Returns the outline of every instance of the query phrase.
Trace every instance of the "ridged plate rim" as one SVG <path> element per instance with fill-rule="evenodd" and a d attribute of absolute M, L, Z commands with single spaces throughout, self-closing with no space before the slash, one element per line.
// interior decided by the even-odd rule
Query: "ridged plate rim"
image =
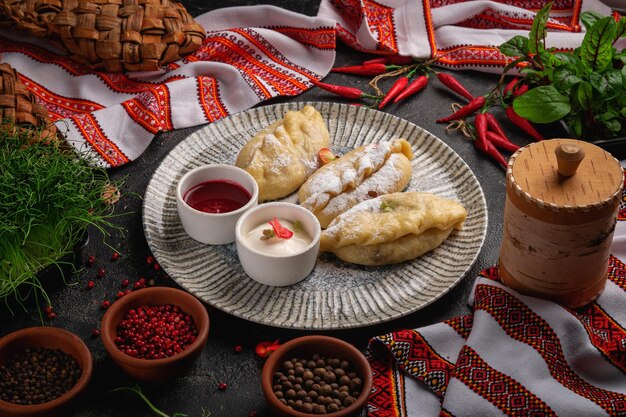
<path fill-rule="evenodd" d="M 314 102 L 290 102 L 258 107 L 234 114 L 195 131 L 173 148 L 154 171 L 145 192 L 142 217 L 145 236 L 150 249 L 165 272 L 183 288 L 210 306 L 247 320 L 276 327 L 312 330 L 334 330 L 360 327 L 382 323 L 410 314 L 431 304 L 452 289 L 468 272 L 481 250 L 486 236 L 488 219 L 484 193 L 475 175 L 459 155 L 441 140 L 422 128 L 408 121 L 384 112 L 340 103 Z M 375 141 L 404 137 L 411 143 L 416 156 L 413 161 L 414 171 L 409 190 L 431 181 L 438 181 L 433 176 L 445 172 L 455 180 L 454 185 L 445 182 L 435 188 L 445 187 L 444 195 L 459 191 L 461 185 L 472 192 L 458 199 L 465 203 L 469 215 L 463 230 L 455 233 L 439 248 L 415 260 L 389 268 L 392 272 L 379 279 L 374 277 L 375 283 L 365 283 L 346 289 L 347 284 L 327 290 L 311 290 L 301 283 L 288 287 L 267 287 L 247 277 L 239 265 L 228 264 L 219 271 L 224 272 L 236 287 L 248 288 L 244 296 L 251 294 L 249 298 L 236 300 L 239 304 L 227 304 L 223 299 L 232 288 L 220 288 L 220 277 L 203 275 L 197 265 L 164 246 L 166 239 L 190 248 L 183 255 L 212 256 L 218 263 L 230 261 L 236 244 L 214 247 L 198 243 L 185 234 L 177 216 L 173 191 L 176 182 L 187 170 L 207 162 L 233 163 L 240 148 L 254 133 L 280 117 L 287 111 L 300 109 L 308 103 L 316 107 L 329 125 L 332 146 L 337 144 L 338 136 L 351 130 L 342 147 L 355 147 L 367 140 L 367 136 L 358 140 L 363 133 L 363 125 L 368 124 L 367 135 L 377 124 L 379 132 L 383 127 L 389 128 L 376 136 Z M 442 266 L 453 268 L 451 275 L 437 283 L 437 289 L 413 305 L 403 306 L 398 301 L 406 301 L 406 293 L 415 290 L 425 283 L 434 284 L 435 278 L 409 271 L 418 269 L 418 263 L 427 258 L 429 264 L 445 259 L 443 250 L 455 248 L 464 256 L 454 265 L 449 263 Z M 312 278 L 320 266 L 338 269 L 340 274 L 352 273 L 352 280 L 383 274 L 379 269 L 366 270 L 344 265 L 335 260 L 330 262 L 319 260 L 314 272 L 309 278 L 314 285 L 319 282 Z M 212 146 L 232 144 L 234 140 L 239 148 L 227 150 L 229 160 L 210 159 L 219 157 L 225 148 L 221 146 L 213 154 L 205 152 Z M 426 158 L 435 152 L 439 164 L 423 166 L 415 172 L 421 158 Z M 283 314 L 291 314 L 295 300 L 302 303 L 295 307 L 305 316 L 289 319 L 276 320 Z M 458 243 L 464 240 L 469 227 L 474 234 L 468 247 L 458 247 Z M 399 283 L 393 280 L 404 274 L 409 278 L 407 286 L 394 287 Z M 237 139 L 229 130 L 241 126 Z M 242 311 L 253 298 L 253 309 Z M 355 299 L 357 295 L 365 298 L 365 304 Z M 166 230 L 176 232 L 163 239 Z M 197 286 L 205 280 L 212 286 Z M 352 316 L 346 314 L 348 307 L 353 312 Z M 216 295 L 210 292 L 211 287 L 217 290 Z M 339 133 L 340 122 L 345 124 Z"/>

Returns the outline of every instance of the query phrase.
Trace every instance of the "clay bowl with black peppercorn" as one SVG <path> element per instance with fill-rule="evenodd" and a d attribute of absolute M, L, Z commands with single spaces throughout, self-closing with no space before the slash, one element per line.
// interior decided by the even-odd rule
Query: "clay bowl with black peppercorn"
<path fill-rule="evenodd" d="M 184 374 L 191 368 L 202 352 L 206 344 L 209 330 L 209 317 L 203 304 L 190 294 L 184 291 L 167 287 L 153 287 L 135 291 L 118 300 L 109 307 L 103 317 L 101 325 L 101 338 L 105 348 L 114 362 L 127 374 L 138 380 L 154 382 L 178 377 Z"/>
<path fill-rule="evenodd" d="M 365 406 L 372 387 L 372 378 L 370 365 L 364 355 L 352 345 L 339 339 L 326 336 L 304 336 L 285 343 L 272 354 L 266 362 L 262 371 L 262 389 L 269 408 L 276 417 L 302 417 L 313 414 L 326 414 L 335 417 L 357 417 Z"/>
<path fill-rule="evenodd" d="M 65 330 L 51 327 L 32 327 L 11 333 L 0 339 L 0 417 L 53 417 L 69 415 L 79 396 L 87 386 L 92 374 L 93 365 L 91 353 L 83 341 L 77 336 Z"/>

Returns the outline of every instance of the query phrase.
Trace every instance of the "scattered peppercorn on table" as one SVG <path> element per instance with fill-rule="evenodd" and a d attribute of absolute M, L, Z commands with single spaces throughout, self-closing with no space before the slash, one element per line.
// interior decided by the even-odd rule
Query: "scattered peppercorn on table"
<path fill-rule="evenodd" d="M 118 387 L 133 387 L 138 383 L 122 372 L 107 355 L 100 339 L 99 325 L 105 310 L 113 303 L 133 290 L 151 286 L 179 287 L 162 269 L 148 248 L 142 226 L 142 195 L 155 169 L 172 148 L 200 126 L 157 135 L 145 153 L 136 160 L 110 172 L 112 179 L 123 179 L 122 197 L 116 204 L 116 212 L 123 215 L 113 221 L 127 231 L 113 230 L 103 243 L 98 231 L 91 229 L 89 242 L 81 249 L 79 263 L 82 269 L 70 279 L 78 285 L 61 285 L 48 291 L 52 307 L 43 313 L 46 324 L 67 329 L 83 339 L 92 352 L 94 367 L 90 387 L 76 407 L 76 417 L 98 417 L 102 416 L 135 417 L 152 415 L 140 398 L 123 391 L 110 392 Z M 384 103 L 384 111 L 414 123 L 440 138 L 465 160 L 479 180 L 487 199 L 489 222 L 486 241 L 477 260 L 461 282 L 444 296 L 429 306 L 397 320 L 363 328 L 324 332 L 352 343 L 362 351 L 371 337 L 404 328 L 414 328 L 438 322 L 468 312 L 466 303 L 475 275 L 497 261 L 501 241 L 505 191 L 505 176 L 502 168 L 503 160 L 494 161 L 476 150 L 475 145 L 458 132 L 446 130 L 446 124 L 437 124 L 437 120 L 452 121 L 450 103 L 468 103 L 462 96 L 472 99 L 489 91 L 498 80 L 498 76 L 466 71 L 453 74 L 468 91 L 464 91 L 441 70 L 438 84 L 432 75 L 429 86 L 425 77 L 416 74 L 414 79 L 402 78 L 402 87 L 413 84 L 414 95 L 395 95 Z M 165 384 L 139 384 L 143 392 L 156 406 L 167 414 L 183 413 L 191 417 L 207 415 L 230 417 L 270 415 L 259 382 L 264 361 L 257 353 L 268 354 L 275 345 L 313 332 L 272 327 L 241 319 L 207 306 L 211 324 L 206 348 L 189 373 Z M 190 335 L 170 349 L 159 345 L 143 350 L 147 321 L 134 322 L 137 311 L 124 318 L 128 339 L 115 342 L 135 356 L 168 357 L 189 343 Z M 16 330 L 41 324 L 35 308 L 27 302 L 24 311 L 21 307 L 13 308 L 14 317 L 4 306 L 0 306 L 0 337 Z M 480 130 L 492 125 L 501 129 L 517 144 L 522 146 L 532 141 L 509 122 L 503 112 L 495 112 L 496 124 L 486 116 L 480 118 Z M 296 97 L 273 99 L 273 103 L 295 101 L 355 102 L 331 93 L 321 84 Z M 215 1 L 183 0 L 183 5 L 195 16 L 217 8 L 250 4 L 245 0 Z M 317 14 L 318 0 L 270 0 L 264 2 L 311 16 Z M 353 66 L 373 57 L 338 44 L 335 66 Z M 361 380 L 350 373 L 348 364 L 339 366 L 332 365 L 340 370 L 320 376 L 358 390 Z M 366 79 L 334 71 L 324 79 L 324 83 L 365 89 Z M 154 312 L 158 320 L 185 315 L 176 307 Z M 290 397 L 300 394 L 281 384 L 282 373 L 276 373 L 275 380 L 281 394 Z M 548 126 L 541 132 L 547 137 L 564 135 L 559 126 Z M 192 323 L 171 328 L 176 333 L 194 334 L 195 329 Z M 319 369 L 314 364 L 302 368 L 302 373 L 311 380 Z M 35 355 L 46 363 L 57 353 L 36 350 Z M 339 94 L 353 99 L 362 97 L 354 90 L 344 90 Z M 391 79 L 378 85 L 386 91 L 394 84 Z M 69 368 L 68 379 L 76 377 L 73 365 L 62 363 Z M 328 410 L 338 409 L 344 405 L 328 402 Z M 56 391 L 35 394 L 38 401 L 42 395 L 56 395 Z M 292 362 L 285 362 L 283 372 L 294 366 Z M 341 358 L 327 358 L 328 362 L 341 363 Z M 22 393 L 12 388 L 12 395 L 21 398 Z M 443 87 L 442 83 L 456 91 L 460 96 Z M 262 349 L 254 349 L 263 341 Z M 324 394 L 314 390 L 313 396 Z M 151 306 L 144 309 L 152 314 Z M 315 357 L 302 362 L 320 359 Z"/>

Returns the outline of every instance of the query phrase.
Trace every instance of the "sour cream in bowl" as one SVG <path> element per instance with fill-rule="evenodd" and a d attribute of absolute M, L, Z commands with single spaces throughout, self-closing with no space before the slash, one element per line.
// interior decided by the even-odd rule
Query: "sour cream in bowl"
<path fill-rule="evenodd" d="M 314 268 L 319 251 L 321 229 L 318 219 L 308 210 L 295 204 L 280 202 L 262 204 L 251 209 L 242 215 L 238 221 L 235 230 L 237 250 L 240 262 L 247 275 L 260 283 L 271 286 L 286 286 L 294 284 L 306 278 Z"/>

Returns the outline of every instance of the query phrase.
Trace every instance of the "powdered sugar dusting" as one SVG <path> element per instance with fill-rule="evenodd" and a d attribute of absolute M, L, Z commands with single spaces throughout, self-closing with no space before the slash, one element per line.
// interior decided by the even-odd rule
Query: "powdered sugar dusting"
<path fill-rule="evenodd" d="M 340 194 L 331 199 L 327 205 L 321 212 L 324 216 L 333 213 L 342 213 L 358 203 L 373 198 L 368 194 L 373 191 L 378 195 L 399 191 L 395 189 L 402 176 L 402 171 L 397 168 L 396 163 L 397 159 L 406 158 L 403 154 L 394 153 L 390 156 L 388 161 L 377 171 L 368 177 L 353 190 Z"/>
<path fill-rule="evenodd" d="M 391 144 L 387 142 L 368 145 L 361 151 L 365 153 L 355 161 L 351 158 L 344 156 L 325 169 L 324 168 L 311 178 L 307 184 L 310 195 L 306 200 L 300 203 L 305 207 L 309 209 L 318 209 L 326 206 L 331 198 L 338 195 L 347 190 L 353 189 L 362 181 L 364 177 L 379 169 L 385 162 L 391 151 Z"/>

